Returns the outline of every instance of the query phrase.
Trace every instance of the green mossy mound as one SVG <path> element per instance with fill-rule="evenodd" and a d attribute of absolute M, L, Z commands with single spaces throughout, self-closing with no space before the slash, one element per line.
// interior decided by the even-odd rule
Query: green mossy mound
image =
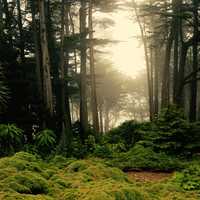
<path fill-rule="evenodd" d="M 12 200 L 16 199 L 25 200 L 50 200 L 54 199 L 59 200 L 109 200 L 144 200 L 149 198 L 138 190 L 134 182 L 131 182 L 121 170 L 104 165 L 101 160 L 94 159 L 82 160 L 67 159 L 59 156 L 57 156 L 48 163 L 43 161 L 36 156 L 24 152 L 20 152 L 11 157 L 7 157 L 0 159 L 0 200 Z"/>

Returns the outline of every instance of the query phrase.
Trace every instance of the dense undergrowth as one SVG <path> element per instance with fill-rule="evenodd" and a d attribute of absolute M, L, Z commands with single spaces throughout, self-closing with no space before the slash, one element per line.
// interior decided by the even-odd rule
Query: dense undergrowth
<path fill-rule="evenodd" d="M 22 145 L 23 141 L 23 131 L 12 125 L 0 125 L 0 138 L 1 156 L 8 156 L 0 158 L 0 199 L 12 200 L 15 199 L 33 199 L 88 200 L 177 200 L 181 200 L 185 199 L 194 200 L 200 199 L 200 160 L 199 156 L 200 142 L 200 123 L 190 123 L 184 117 L 181 111 L 172 106 L 165 110 L 152 122 L 138 123 L 134 121 L 130 121 L 126 122 L 97 139 L 91 133 L 83 144 L 81 141 L 79 135 L 76 134 L 71 143 L 71 152 L 67 151 L 61 154 L 57 152 L 57 143 L 55 135 L 52 130 L 44 130 L 35 135 L 33 143 Z M 171 171 L 174 175 L 166 181 L 147 183 L 142 183 L 129 179 L 124 172 L 130 171 L 129 170 Z M 20 150 L 22 151 L 13 155 Z"/>

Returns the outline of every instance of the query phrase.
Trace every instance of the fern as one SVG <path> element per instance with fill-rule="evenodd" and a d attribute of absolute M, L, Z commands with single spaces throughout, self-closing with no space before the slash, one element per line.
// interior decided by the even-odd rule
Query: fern
<path fill-rule="evenodd" d="M 13 124 L 0 124 L 0 140 L 1 152 L 0 154 L 3 155 L 5 154 L 6 155 L 16 151 L 21 144 L 22 144 L 23 136 L 23 130 L 17 127 Z"/>
<path fill-rule="evenodd" d="M 53 150 L 56 143 L 56 139 L 55 139 L 56 137 L 53 131 L 48 129 L 44 129 L 46 130 L 43 130 L 37 134 L 36 133 L 35 142 L 38 149 L 39 150 L 41 150 L 41 154 L 48 154 Z"/>

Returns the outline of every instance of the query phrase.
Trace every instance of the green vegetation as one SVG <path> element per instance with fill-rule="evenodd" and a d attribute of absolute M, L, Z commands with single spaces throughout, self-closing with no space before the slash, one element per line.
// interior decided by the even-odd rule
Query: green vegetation
<path fill-rule="evenodd" d="M 19 150 L 20 147 L 22 143 L 23 135 L 23 131 L 15 126 L 14 124 L 0 124 L 0 146 L 1 150 L 0 152 L 0 156 L 7 155 L 11 154 L 18 150 Z"/>
<path fill-rule="evenodd" d="M 184 200 L 182 199 L 196 200 L 200 198 L 200 183 L 199 179 L 200 175 L 199 168 L 200 165 L 196 163 L 195 167 L 187 167 L 183 170 L 175 173 L 172 177 L 167 179 L 168 180 L 153 182 L 142 182 L 131 179 L 123 172 L 117 168 L 108 167 L 102 159 L 93 158 L 81 160 L 67 158 L 60 156 L 56 156 L 47 162 L 42 161 L 39 157 L 25 152 L 18 152 L 13 157 L 0 158 L 0 199 L 4 200 L 19 199 L 30 200 L 34 199 L 41 200 L 77 200 L 97 200 L 158 200 Z"/>
<path fill-rule="evenodd" d="M 91 199 L 108 200 L 112 199 L 137 200 L 143 200 L 145 196 L 135 185 L 135 183 L 131 182 L 123 172 L 116 168 L 107 167 L 101 160 L 86 159 L 88 160 L 79 160 L 67 159 L 57 156 L 47 163 L 46 163 L 35 156 L 24 152 L 20 152 L 11 157 L 5 157 L 0 160 L 0 175 L 1 179 L 0 184 L 1 188 L 0 191 L 0 199 L 59 199 L 63 200 L 78 199 L 82 200 L 83 199 L 87 200 Z"/>

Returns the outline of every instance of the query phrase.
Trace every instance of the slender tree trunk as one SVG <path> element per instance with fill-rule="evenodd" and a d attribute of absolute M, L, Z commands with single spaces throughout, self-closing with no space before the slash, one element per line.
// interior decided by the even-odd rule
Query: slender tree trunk
<path fill-rule="evenodd" d="M 160 64 L 159 55 L 160 52 L 157 46 L 155 50 L 155 56 L 154 54 L 155 60 L 154 58 L 155 62 L 154 73 L 155 74 L 154 83 L 154 114 L 155 116 L 158 115 L 159 105 L 159 62 Z"/>
<path fill-rule="evenodd" d="M 198 67 L 198 29 L 199 25 L 198 14 L 198 0 L 193 0 L 194 14 L 194 25 L 193 42 L 193 70 L 194 72 L 197 71 Z M 196 120 L 197 106 L 197 73 L 194 73 L 193 77 L 192 78 L 191 87 L 191 91 L 190 108 L 190 112 L 189 117 L 191 121 L 195 121 Z"/>
<path fill-rule="evenodd" d="M 91 0 L 89 0 L 89 23 L 88 21 L 89 27 L 89 31 L 90 49 L 90 68 L 91 86 L 91 100 L 92 112 L 92 116 L 93 126 L 96 133 L 98 134 L 99 130 L 98 112 L 97 105 L 97 100 L 96 87 L 95 66 L 94 55 L 93 38 L 93 21 L 92 17 L 93 7 L 93 1 Z"/>
<path fill-rule="evenodd" d="M 102 104 L 99 104 L 99 120 L 100 132 L 103 133 L 104 132 L 103 127 L 103 115 Z"/>
<path fill-rule="evenodd" d="M 88 119 L 87 100 L 87 92 L 86 94 L 87 86 L 87 79 L 86 60 L 87 56 L 86 51 L 87 50 L 86 43 L 86 37 L 87 33 L 86 24 L 86 2 L 85 0 L 81 0 L 80 17 L 80 25 L 81 43 L 81 50 L 80 54 L 81 60 L 80 79 L 80 120 L 81 126 L 82 140 L 84 141 L 85 138 L 87 138 L 88 126 Z"/>
<path fill-rule="evenodd" d="M 20 54 L 22 62 L 26 61 L 25 60 L 25 47 L 24 40 L 23 27 L 22 22 L 21 7 L 20 0 L 17 0 L 17 4 L 18 18 L 18 25 L 20 37 Z"/>
<path fill-rule="evenodd" d="M 171 52 L 172 46 L 174 38 L 174 31 L 173 29 L 174 27 L 173 24 L 167 41 L 165 53 L 165 59 L 163 68 L 162 83 L 161 100 L 161 107 L 164 108 L 168 106 L 170 102 L 170 70 Z"/>
<path fill-rule="evenodd" d="M 176 96 L 176 100 L 177 104 L 178 105 L 183 108 L 184 106 L 184 82 L 185 70 L 187 55 L 188 50 L 188 46 L 183 42 L 182 42 L 180 50 L 180 60 L 178 78 L 178 91 Z"/>
<path fill-rule="evenodd" d="M 61 100 L 60 99 L 61 106 L 61 110 L 62 114 L 61 118 L 62 122 L 62 128 L 60 142 L 60 146 L 61 150 L 63 150 L 67 147 L 70 147 L 71 142 L 72 138 L 71 118 L 70 112 L 70 108 L 68 92 L 68 85 L 66 79 L 65 81 L 65 77 L 68 73 L 68 71 L 67 69 L 69 65 L 68 51 L 67 50 L 65 54 L 64 47 L 64 22 L 66 19 L 66 36 L 69 36 L 69 26 L 68 19 L 69 21 L 68 15 L 69 17 L 69 12 L 70 8 L 68 3 L 67 2 L 66 9 L 65 11 L 65 7 L 64 0 L 62 0 L 61 13 L 61 42 L 60 61 L 60 83 L 61 91 L 60 89 L 61 95 L 60 94 Z M 66 17 L 63 16 L 65 15 Z M 65 56 L 66 53 L 66 58 Z M 65 62 L 66 59 L 66 64 Z M 66 16 L 65 14 L 66 12 Z"/>
<path fill-rule="evenodd" d="M 146 66 L 147 76 L 148 90 L 149 104 L 149 108 L 150 120 L 153 120 L 153 96 L 152 92 L 153 90 L 152 88 L 151 73 L 149 58 L 148 51 L 148 45 L 145 33 L 144 27 L 142 25 L 137 9 L 137 5 L 135 1 L 133 1 L 133 4 L 135 12 L 137 19 L 137 21 L 139 25 L 142 39 L 144 47 L 145 58 Z"/>
<path fill-rule="evenodd" d="M 176 104 L 177 87 L 177 83 L 178 71 L 178 67 L 179 51 L 179 47 L 178 49 L 179 41 L 179 31 L 178 24 L 176 21 L 175 25 L 176 23 L 175 28 L 176 26 L 175 31 L 174 46 L 174 65 L 173 80 L 173 102 Z"/>
<path fill-rule="evenodd" d="M 31 8 L 32 22 L 33 32 L 34 46 L 35 54 L 36 66 L 35 70 L 36 76 L 37 85 L 39 100 L 39 111 L 41 118 L 40 117 L 41 123 L 42 125 L 44 121 L 45 120 L 43 115 L 44 115 L 44 107 L 43 103 L 44 103 L 43 99 L 42 84 L 43 80 L 42 82 L 41 65 L 42 64 L 41 57 L 41 51 L 39 43 L 40 40 L 39 35 L 37 28 L 37 25 L 35 17 L 36 13 L 36 2 L 32 0 L 31 3 Z"/>
<path fill-rule="evenodd" d="M 109 116 L 109 109 L 106 105 L 105 112 L 104 125 L 104 129 L 105 133 L 109 131 L 109 122 L 110 124 L 109 119 L 110 121 Z"/>
<path fill-rule="evenodd" d="M 44 103 L 46 111 L 50 118 L 53 116 L 53 100 L 52 87 L 50 69 L 51 69 L 50 62 L 50 57 L 48 48 L 47 31 L 46 27 L 45 8 L 45 2 L 44 0 L 40 0 L 38 1 L 39 5 L 40 23 L 40 35 L 41 41 L 42 59 L 42 63 L 43 81 L 43 89 Z"/>

